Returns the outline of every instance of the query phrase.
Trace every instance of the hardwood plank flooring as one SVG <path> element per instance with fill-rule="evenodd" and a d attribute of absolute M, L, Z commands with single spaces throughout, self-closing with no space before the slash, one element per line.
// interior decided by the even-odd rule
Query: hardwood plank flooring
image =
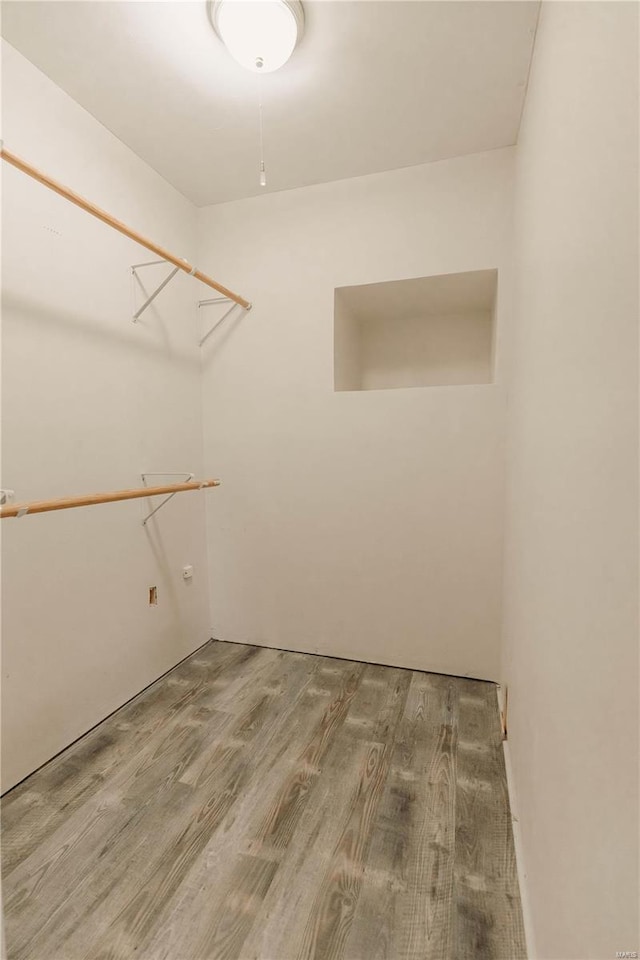
<path fill-rule="evenodd" d="M 2 875 L 8 960 L 338 960 L 522 960 L 526 955 L 495 688 L 488 683 L 244 645 L 212 641 L 2 798 Z"/>

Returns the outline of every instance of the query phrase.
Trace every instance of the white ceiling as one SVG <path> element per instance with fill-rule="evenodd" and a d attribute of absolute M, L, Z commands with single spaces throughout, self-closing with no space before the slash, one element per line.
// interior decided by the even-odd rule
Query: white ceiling
<path fill-rule="evenodd" d="M 306 20 L 305 36 L 285 68 L 262 77 L 268 190 L 278 190 L 361 175 L 511 145 L 516 141 L 537 20 L 538 0 L 459 0 L 303 0 Z M 14 0 L 2 3 L 2 32 L 4 37 L 186 196 L 201 205 L 259 194 L 257 79 L 231 59 L 210 26 L 204 0 L 130 2 L 126 0 Z"/>

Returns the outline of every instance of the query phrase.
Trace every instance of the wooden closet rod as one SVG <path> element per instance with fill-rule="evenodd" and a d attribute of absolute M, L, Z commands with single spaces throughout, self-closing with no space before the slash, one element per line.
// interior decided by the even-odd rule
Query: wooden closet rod
<path fill-rule="evenodd" d="M 251 309 L 251 303 L 206 275 L 186 261 L 174 255 L 116 219 L 108 213 L 10 152 L 3 147 L 1 151 L 2 159 L 95 217 L 168 262 L 187 273 L 241 306 L 246 310 Z"/>
<path fill-rule="evenodd" d="M 168 494 L 213 487 L 220 485 L 220 479 L 210 479 L 201 481 L 192 481 L 160 486 L 128 489 L 45 501 L 34 501 L 26 503 L 6 505 L 0 508 L 0 518 L 6 518 L 86 506 L 91 506 L 104 503 Z"/>

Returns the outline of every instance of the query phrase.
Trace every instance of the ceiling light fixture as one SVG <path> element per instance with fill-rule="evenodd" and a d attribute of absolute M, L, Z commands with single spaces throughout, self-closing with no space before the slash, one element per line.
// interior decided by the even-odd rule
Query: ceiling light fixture
<path fill-rule="evenodd" d="M 245 68 L 258 73 L 272 72 L 283 66 L 289 59 L 302 35 L 304 27 L 304 15 L 300 0 L 209 0 L 209 15 L 214 29 L 234 59 Z"/>

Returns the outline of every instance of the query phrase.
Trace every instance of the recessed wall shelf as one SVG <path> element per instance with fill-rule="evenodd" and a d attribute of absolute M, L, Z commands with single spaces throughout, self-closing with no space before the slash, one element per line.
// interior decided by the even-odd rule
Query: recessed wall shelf
<path fill-rule="evenodd" d="M 453 385 L 486 384 L 493 382 L 494 320 L 497 285 L 497 269 L 439 275 L 336 288 L 334 304 L 334 390 L 339 391 L 354 391 Z"/>

